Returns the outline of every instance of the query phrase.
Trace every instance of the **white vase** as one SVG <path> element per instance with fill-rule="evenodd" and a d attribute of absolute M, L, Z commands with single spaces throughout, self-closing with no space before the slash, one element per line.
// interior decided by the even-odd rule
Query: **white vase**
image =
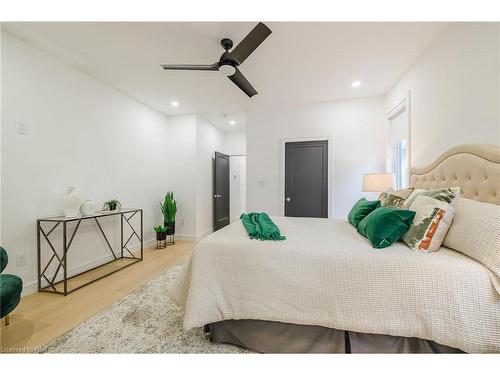
<path fill-rule="evenodd" d="M 97 209 L 97 205 L 91 200 L 86 200 L 81 204 L 80 209 L 80 210 L 83 215 L 92 215 L 96 213 Z"/>
<path fill-rule="evenodd" d="M 67 187 L 66 190 L 66 195 L 64 209 L 64 213 L 66 217 L 73 217 L 79 215 L 80 211 L 80 207 L 82 202 L 82 199 L 77 195 L 75 187 Z"/>

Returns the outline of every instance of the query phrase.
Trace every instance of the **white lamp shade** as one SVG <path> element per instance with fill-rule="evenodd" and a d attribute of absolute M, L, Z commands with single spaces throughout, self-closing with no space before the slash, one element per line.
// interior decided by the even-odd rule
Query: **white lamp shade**
<path fill-rule="evenodd" d="M 395 181 L 393 173 L 369 173 L 363 175 L 363 179 L 362 192 L 383 192 L 395 189 L 394 188 L 394 183 Z"/>

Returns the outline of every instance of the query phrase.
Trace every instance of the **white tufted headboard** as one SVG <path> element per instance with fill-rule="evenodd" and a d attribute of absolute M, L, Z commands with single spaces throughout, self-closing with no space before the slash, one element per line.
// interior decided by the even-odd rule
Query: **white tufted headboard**
<path fill-rule="evenodd" d="M 500 205 L 500 147 L 489 145 L 466 144 L 452 148 L 440 156 L 429 166 L 422 168 L 410 168 L 410 186 L 417 188 L 428 189 L 446 187 L 460 186 L 461 190 L 461 196 L 479 201 L 492 203 Z"/>

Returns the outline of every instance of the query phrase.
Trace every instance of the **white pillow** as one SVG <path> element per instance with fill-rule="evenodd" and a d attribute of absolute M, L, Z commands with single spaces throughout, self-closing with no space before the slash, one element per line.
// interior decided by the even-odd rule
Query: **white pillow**
<path fill-rule="evenodd" d="M 454 187 L 452 188 L 442 188 L 429 190 L 417 189 L 413 191 L 404 203 L 404 207 L 412 211 L 416 212 L 413 222 L 408 231 L 403 235 L 402 240 L 413 250 L 424 252 L 430 252 L 439 250 L 454 217 L 454 204 L 460 192 L 460 187 Z"/>
<path fill-rule="evenodd" d="M 481 202 L 464 198 L 459 198 L 456 203 L 454 220 L 444 240 L 444 246 L 461 252 L 483 264 L 498 277 L 500 277 L 500 206 L 490 203 Z"/>

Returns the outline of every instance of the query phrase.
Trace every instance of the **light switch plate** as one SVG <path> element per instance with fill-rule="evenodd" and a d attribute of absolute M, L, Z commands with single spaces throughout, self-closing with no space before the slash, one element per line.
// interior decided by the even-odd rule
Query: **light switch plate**
<path fill-rule="evenodd" d="M 28 124 L 24 122 L 18 122 L 20 121 L 16 122 L 16 126 L 17 134 L 24 135 L 28 135 L 29 131 L 28 126 Z"/>
<path fill-rule="evenodd" d="M 27 265 L 27 254 L 25 253 L 18 253 L 16 256 L 16 266 L 19 267 L 23 267 Z"/>
<path fill-rule="evenodd" d="M 266 183 L 264 180 L 259 180 L 258 183 L 258 187 L 261 187 L 259 188 L 265 187 Z"/>

